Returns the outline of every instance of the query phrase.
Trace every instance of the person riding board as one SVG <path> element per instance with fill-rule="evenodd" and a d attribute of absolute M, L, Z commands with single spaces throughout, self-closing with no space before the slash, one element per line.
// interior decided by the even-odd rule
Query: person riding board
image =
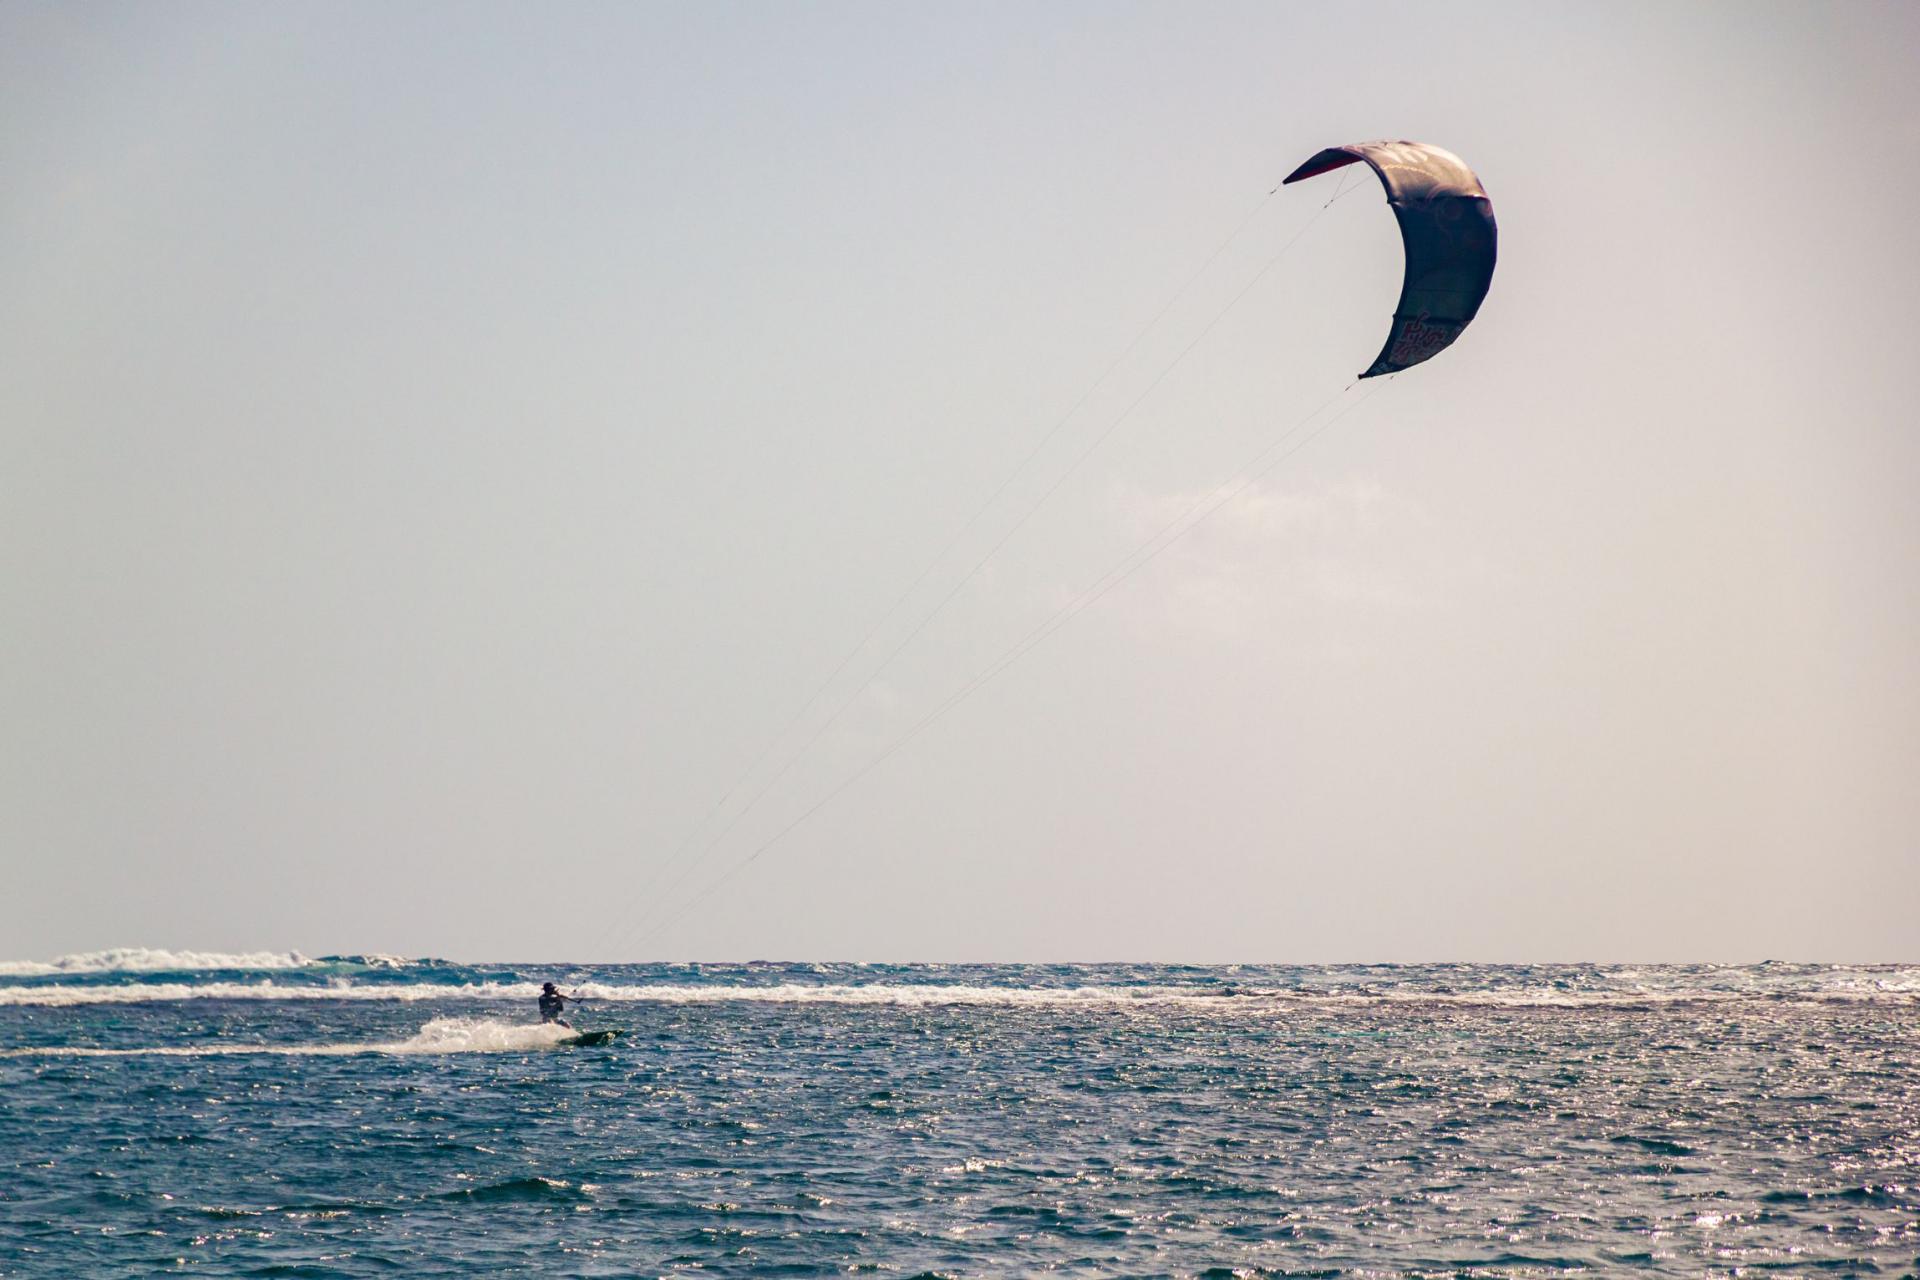
<path fill-rule="evenodd" d="M 562 995 L 553 982 L 546 982 L 539 997 L 538 1005 L 543 1023 L 556 1023 L 571 1030 L 571 1024 L 562 1017 L 566 1003 L 571 1002 L 577 1004 L 583 1003 L 578 996 Z"/>

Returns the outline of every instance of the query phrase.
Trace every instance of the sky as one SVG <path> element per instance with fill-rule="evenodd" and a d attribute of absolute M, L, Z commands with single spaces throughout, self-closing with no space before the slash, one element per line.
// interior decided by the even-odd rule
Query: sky
<path fill-rule="evenodd" d="M 1906 4 L 111 4 L 10 1 L 0 18 L 0 955 L 28 959 L 114 946 L 560 960 L 1913 961 L 1920 954 L 1920 512 L 1913 211 L 1920 199 L 1920 8 Z M 1353 170 L 1275 189 L 1316 150 L 1378 137 L 1438 143 L 1475 167 L 1500 219 L 1500 263 L 1481 315 L 1453 349 L 1399 377 L 1351 385 L 1379 348 L 1400 286 L 1400 242 L 1378 187 Z M 1237 495 L 971 694 L 951 700 L 1197 502 Z"/>

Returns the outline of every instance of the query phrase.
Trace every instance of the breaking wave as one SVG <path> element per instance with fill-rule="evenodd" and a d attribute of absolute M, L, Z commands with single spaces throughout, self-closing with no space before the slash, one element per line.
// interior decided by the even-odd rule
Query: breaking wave
<path fill-rule="evenodd" d="M 577 989 L 587 1001 L 676 1005 L 766 1004 L 795 1005 L 1074 1007 L 1185 1006 L 1221 1009 L 1282 1006 L 1327 1008 L 1408 1007 L 1477 1007 L 1519 1010 L 1638 1008 L 1765 1002 L 1820 1004 L 1920 1004 L 1920 981 L 1905 973 L 1897 978 L 1850 986 L 1783 990 L 1681 988 L 1571 991 L 1555 987 L 1522 987 L 1461 991 L 1351 988 L 1330 990 L 1296 988 L 1085 985 L 1070 987 L 1000 986 L 922 983 L 715 985 L 580 983 Z M 198 1000 L 332 1001 L 464 1001 L 532 1003 L 540 988 L 533 982 L 421 983 L 362 983 L 340 978 L 318 983 L 279 982 L 269 978 L 256 981 L 154 982 L 112 984 L 0 986 L 0 1006 L 62 1007 Z"/>
<path fill-rule="evenodd" d="M 276 970 L 304 968 L 317 963 L 298 951 L 233 953 L 165 950 L 133 947 L 72 954 L 49 961 L 0 961 L 0 977 L 38 977 L 110 973 L 161 973 L 218 970 Z"/>
<path fill-rule="evenodd" d="M 583 999 L 608 1003 L 713 1004 L 732 1003 L 921 1006 L 944 1005 L 1099 1005 L 1165 1003 L 1220 1003 L 1227 994 L 1174 987 L 1112 987 L 1034 988 L 917 984 L 821 985 L 790 983 L 760 986 L 644 985 L 584 983 L 576 987 Z M 0 987 L 0 1005 L 52 1007 L 203 1000 L 360 1001 L 414 1002 L 460 1000 L 532 1003 L 541 991 L 537 983 L 488 982 L 464 984 L 331 982 L 324 984 L 296 984 L 264 979 L 250 982 L 146 983 L 76 986 L 44 985 Z"/>
<path fill-rule="evenodd" d="M 434 1055 L 485 1052 L 524 1052 L 555 1047 L 573 1032 L 558 1025 L 509 1023 L 493 1019 L 452 1017 L 432 1019 L 407 1040 L 395 1042 L 352 1042 L 302 1045 L 226 1044 L 141 1047 L 137 1048 L 47 1047 L 0 1050 L 0 1057 L 208 1057 L 257 1056 L 330 1057 L 376 1054 L 399 1055 Z"/>

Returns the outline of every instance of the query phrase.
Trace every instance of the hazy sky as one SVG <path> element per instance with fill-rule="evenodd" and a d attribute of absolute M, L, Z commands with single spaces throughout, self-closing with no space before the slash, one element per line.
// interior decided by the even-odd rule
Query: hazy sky
<path fill-rule="evenodd" d="M 1920 5 L 107 4 L 6 2 L 0 27 L 0 957 L 124 945 L 525 958 L 1166 959 L 1170 960 L 1920 958 L 1920 267 Z M 1139 544 L 1353 380 L 1382 342 L 1402 268 L 1394 222 L 1371 178 L 1268 189 L 1320 147 L 1383 136 L 1442 144 L 1478 170 L 1500 218 L 1501 261 L 1480 319 L 1432 364 L 1345 393 L 1338 420 L 1231 504 L 780 839 L 770 840 Z M 1049 441 L 784 740 L 768 743 L 1023 458 Z M 1064 482 L 868 688 L 862 680 L 1063 475 Z M 714 834 L 849 699 L 851 704 L 723 839 Z M 1145 327 L 1252 211 L 1253 219 L 1154 327 Z"/>

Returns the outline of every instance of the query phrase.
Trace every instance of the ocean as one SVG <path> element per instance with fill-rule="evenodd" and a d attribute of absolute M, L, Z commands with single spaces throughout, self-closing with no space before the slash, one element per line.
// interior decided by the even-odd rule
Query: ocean
<path fill-rule="evenodd" d="M 0 965 L 0 1276 L 1018 1276 L 1920 1276 L 1920 968 L 1896 966 L 1316 966 L 716 964 L 465 964 L 381 956 L 203 955 L 133 950 Z M 576 1024 L 624 1031 L 606 1047 L 564 1047 L 533 1010 L 542 979 L 589 997 Z"/>

